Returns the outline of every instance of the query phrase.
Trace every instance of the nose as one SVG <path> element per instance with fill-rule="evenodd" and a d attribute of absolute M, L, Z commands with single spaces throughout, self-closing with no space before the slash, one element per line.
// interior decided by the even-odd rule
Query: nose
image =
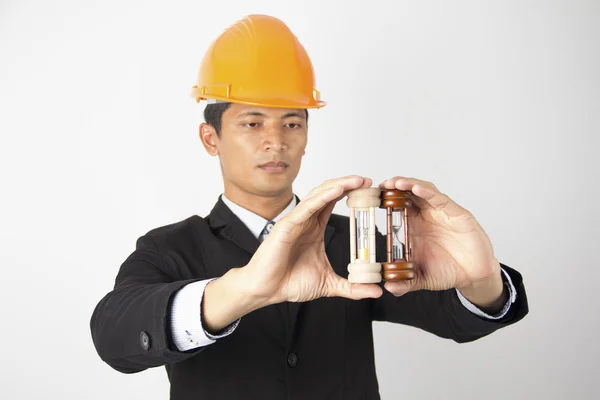
<path fill-rule="evenodd" d="M 264 132 L 264 139 L 263 146 L 265 151 L 284 151 L 287 149 L 287 145 L 284 140 L 284 135 L 283 137 L 282 130 L 278 127 L 267 127 Z"/>

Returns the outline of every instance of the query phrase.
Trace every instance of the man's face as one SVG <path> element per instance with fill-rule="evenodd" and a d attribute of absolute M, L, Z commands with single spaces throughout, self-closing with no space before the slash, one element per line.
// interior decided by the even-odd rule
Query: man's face
<path fill-rule="evenodd" d="M 214 135 L 214 148 L 219 156 L 225 185 L 233 185 L 245 192 L 261 196 L 275 196 L 289 191 L 299 171 L 303 154 L 307 143 L 307 123 L 305 110 L 270 108 L 233 104 L 223 113 L 220 138 Z"/>

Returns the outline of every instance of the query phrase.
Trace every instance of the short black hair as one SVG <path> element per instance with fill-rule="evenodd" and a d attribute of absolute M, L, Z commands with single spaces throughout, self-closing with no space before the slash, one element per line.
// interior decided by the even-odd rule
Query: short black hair
<path fill-rule="evenodd" d="M 222 102 L 218 103 L 212 103 L 207 105 L 204 110 L 204 119 L 207 124 L 212 126 L 215 130 L 218 136 L 220 136 L 222 125 L 222 117 L 225 112 L 230 107 L 232 103 L 226 102 Z M 306 115 L 306 119 L 308 122 L 308 110 L 305 110 Z"/>
<path fill-rule="evenodd" d="M 225 111 L 230 107 L 232 103 L 225 102 L 223 103 L 215 103 L 207 105 L 204 111 L 204 119 L 206 123 L 210 125 L 216 130 L 217 136 L 220 136 L 221 131 L 222 117 Z"/>

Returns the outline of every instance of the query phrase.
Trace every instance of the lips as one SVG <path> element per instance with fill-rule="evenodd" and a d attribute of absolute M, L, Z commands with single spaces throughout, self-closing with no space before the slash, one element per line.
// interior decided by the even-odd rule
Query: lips
<path fill-rule="evenodd" d="M 259 165 L 259 167 L 264 168 L 284 168 L 288 167 L 288 164 L 284 162 L 280 161 L 276 162 L 272 161 L 270 162 L 269 162 Z"/>
<path fill-rule="evenodd" d="M 272 161 L 260 165 L 259 168 L 263 171 L 270 174 L 281 174 L 285 172 L 287 170 L 288 164 L 282 161 Z"/>

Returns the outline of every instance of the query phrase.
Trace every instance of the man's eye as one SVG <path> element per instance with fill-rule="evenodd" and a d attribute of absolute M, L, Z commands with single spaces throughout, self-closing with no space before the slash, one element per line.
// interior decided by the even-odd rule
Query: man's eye
<path fill-rule="evenodd" d="M 302 125 L 294 123 L 290 123 L 286 124 L 286 127 L 293 129 L 298 129 L 302 127 Z"/>
<path fill-rule="evenodd" d="M 251 122 L 247 123 L 244 123 L 243 126 L 246 127 L 251 128 L 255 128 L 261 125 L 259 124 L 261 123 L 255 122 Z"/>

